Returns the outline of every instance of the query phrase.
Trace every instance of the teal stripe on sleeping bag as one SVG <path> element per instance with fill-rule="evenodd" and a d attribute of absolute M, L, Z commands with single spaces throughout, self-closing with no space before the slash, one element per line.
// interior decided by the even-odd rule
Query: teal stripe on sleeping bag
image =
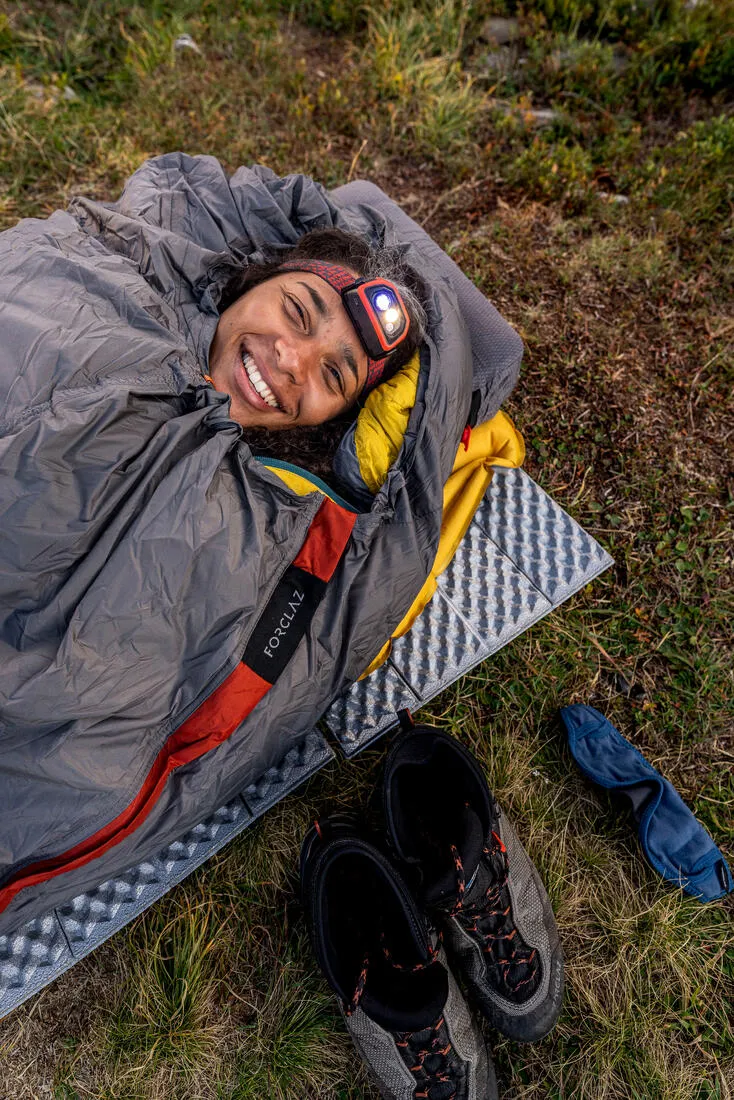
<path fill-rule="evenodd" d="M 294 464 L 266 456 L 254 455 L 255 460 L 268 466 L 293 472 L 313 484 L 315 488 L 319 490 L 341 507 L 353 513 L 359 513 L 356 508 L 333 490 L 320 478 L 306 470 Z"/>

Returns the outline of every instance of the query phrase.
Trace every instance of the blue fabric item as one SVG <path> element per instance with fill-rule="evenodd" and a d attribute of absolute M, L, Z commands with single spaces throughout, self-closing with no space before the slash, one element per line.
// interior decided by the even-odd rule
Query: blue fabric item
<path fill-rule="evenodd" d="M 710 836 L 667 779 L 663 778 L 599 711 L 587 705 L 571 705 L 560 709 L 560 715 L 567 731 L 570 751 L 582 771 L 595 783 L 606 789 L 618 791 L 630 800 L 639 828 L 639 840 L 647 859 L 662 876 L 702 902 L 716 900 L 734 889 L 734 883 L 728 864 Z"/>

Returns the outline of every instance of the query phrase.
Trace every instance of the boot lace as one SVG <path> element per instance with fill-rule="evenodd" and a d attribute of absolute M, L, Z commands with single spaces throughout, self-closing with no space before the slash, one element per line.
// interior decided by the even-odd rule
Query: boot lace
<path fill-rule="evenodd" d="M 446 1042 L 442 1043 L 441 1031 L 445 1023 L 443 1015 L 432 1025 L 420 1031 L 400 1032 L 396 1034 L 396 1044 L 406 1065 L 416 1079 L 416 1089 L 413 1100 L 455 1100 L 457 1094 L 449 1075 L 452 1046 L 447 1034 Z M 429 958 L 425 962 L 409 965 L 400 963 L 395 960 L 384 941 L 384 933 L 381 937 L 382 952 L 387 961 L 398 970 L 416 972 L 433 964 L 439 954 L 441 943 L 440 934 L 435 947 L 429 947 Z M 364 958 L 352 998 L 345 1008 L 345 1016 L 351 1016 L 361 1001 L 366 986 L 370 963 L 370 957 L 368 953 Z"/>
<path fill-rule="evenodd" d="M 535 949 L 524 943 L 514 922 L 508 888 L 509 862 L 506 846 L 493 830 L 490 845 L 483 848 L 483 853 L 489 862 L 493 872 L 492 881 L 482 896 L 465 905 L 466 875 L 457 846 L 450 845 L 456 871 L 456 901 L 449 915 L 456 917 L 468 933 L 480 941 L 483 950 L 496 969 L 505 990 L 516 1000 L 519 996 L 524 999 L 532 995 L 540 982 L 540 960 Z"/>
<path fill-rule="evenodd" d="M 457 1094 L 450 1077 L 450 1058 L 452 1047 L 450 1040 L 446 1034 L 444 1043 L 440 1032 L 444 1025 L 443 1014 L 433 1025 L 419 1032 L 399 1033 L 396 1037 L 396 1043 L 409 1070 L 416 1078 L 415 1100 L 454 1100 Z"/>
<path fill-rule="evenodd" d="M 428 958 L 425 962 L 421 962 L 411 965 L 399 963 L 394 958 L 385 942 L 385 935 L 383 931 L 380 935 L 380 944 L 385 959 L 396 969 L 408 972 L 417 972 L 431 966 L 438 956 L 442 941 L 442 933 L 438 934 L 435 946 L 428 945 Z M 345 1008 L 345 1015 L 351 1016 L 359 1004 L 365 989 L 370 963 L 370 953 L 368 952 L 364 957 L 361 969 L 356 982 L 354 994 Z"/>

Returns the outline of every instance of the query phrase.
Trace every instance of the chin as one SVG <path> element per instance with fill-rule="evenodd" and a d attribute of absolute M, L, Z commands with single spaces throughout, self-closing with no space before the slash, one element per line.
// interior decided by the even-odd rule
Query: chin
<path fill-rule="evenodd" d="M 279 431 L 294 426 L 289 423 L 284 423 L 276 417 L 271 418 L 268 414 L 261 414 L 258 410 L 254 410 L 247 405 L 243 408 L 230 409 L 230 416 L 243 427 L 265 431 Z"/>

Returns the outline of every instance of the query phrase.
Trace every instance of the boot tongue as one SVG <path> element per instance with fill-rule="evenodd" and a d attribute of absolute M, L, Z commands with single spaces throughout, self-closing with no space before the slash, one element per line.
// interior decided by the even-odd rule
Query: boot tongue
<path fill-rule="evenodd" d="M 446 858 L 437 869 L 436 874 L 432 881 L 426 882 L 423 893 L 425 904 L 429 906 L 450 907 L 456 902 L 460 872 L 457 868 L 451 849 L 452 843 L 457 850 L 461 863 L 466 894 L 473 885 L 480 863 L 484 842 L 482 824 L 479 817 L 470 807 L 466 806 L 462 810 L 453 835 L 446 835 Z"/>

